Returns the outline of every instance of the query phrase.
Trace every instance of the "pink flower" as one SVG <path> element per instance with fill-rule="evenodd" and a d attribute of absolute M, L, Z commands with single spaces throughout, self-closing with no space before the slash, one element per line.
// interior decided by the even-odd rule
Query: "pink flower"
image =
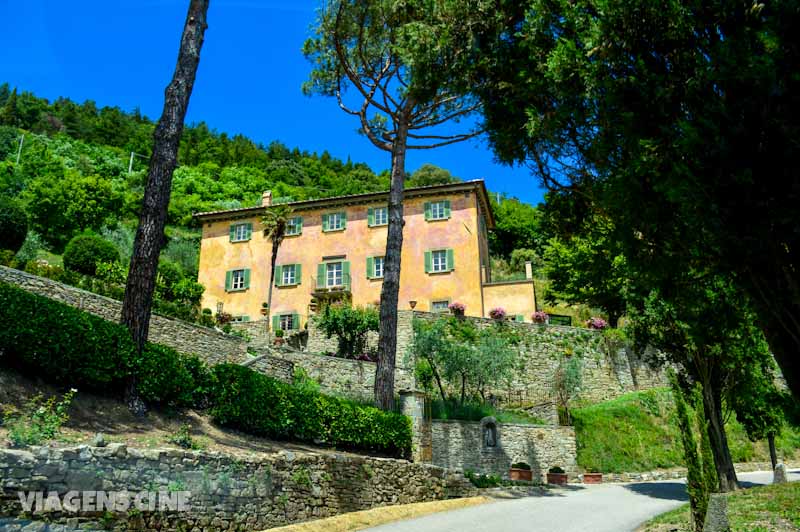
<path fill-rule="evenodd" d="M 459 314 L 463 314 L 465 310 L 466 306 L 463 304 L 459 302 L 454 302 L 449 305 L 449 310 L 454 313 Z"/>
<path fill-rule="evenodd" d="M 546 312 L 542 311 L 537 311 L 532 314 L 531 318 L 533 322 L 538 323 L 547 323 L 549 319 L 549 315 Z"/>
<path fill-rule="evenodd" d="M 586 322 L 586 326 L 591 329 L 600 330 L 605 328 L 609 325 L 605 320 L 599 317 L 592 317 Z"/>
<path fill-rule="evenodd" d="M 496 307 L 498 308 L 494 308 L 489 311 L 489 315 L 492 319 L 499 320 L 505 319 L 506 315 L 506 311 L 501 307 Z"/>

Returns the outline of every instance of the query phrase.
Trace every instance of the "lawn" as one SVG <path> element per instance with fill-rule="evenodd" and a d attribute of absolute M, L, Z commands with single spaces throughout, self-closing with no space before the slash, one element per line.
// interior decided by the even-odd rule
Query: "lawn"
<path fill-rule="evenodd" d="M 800 482 L 757 487 L 741 490 L 728 496 L 728 514 L 732 532 L 784 532 L 800 530 Z M 640 532 L 690 531 L 689 506 L 687 504 L 674 510 L 661 515 L 648 522 L 639 529 Z"/>

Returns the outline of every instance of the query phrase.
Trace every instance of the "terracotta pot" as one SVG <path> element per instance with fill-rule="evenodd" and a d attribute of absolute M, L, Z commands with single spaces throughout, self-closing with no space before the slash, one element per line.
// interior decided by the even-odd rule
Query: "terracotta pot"
<path fill-rule="evenodd" d="M 598 484 L 602 483 L 602 473 L 584 473 L 583 478 L 583 484 Z"/>
<path fill-rule="evenodd" d="M 547 484 L 563 485 L 567 484 L 568 477 L 566 473 L 551 473 L 547 472 Z"/>
<path fill-rule="evenodd" d="M 276 337 L 274 340 L 274 345 L 279 346 L 283 345 L 285 340 L 284 339 L 283 337 Z"/>
<path fill-rule="evenodd" d="M 510 480 L 514 481 L 518 480 L 527 481 L 532 481 L 532 471 L 527 469 L 510 468 L 509 476 Z"/>
<path fill-rule="evenodd" d="M 261 314 L 265 316 L 267 315 L 268 311 L 268 309 L 266 308 L 262 308 L 260 311 Z"/>

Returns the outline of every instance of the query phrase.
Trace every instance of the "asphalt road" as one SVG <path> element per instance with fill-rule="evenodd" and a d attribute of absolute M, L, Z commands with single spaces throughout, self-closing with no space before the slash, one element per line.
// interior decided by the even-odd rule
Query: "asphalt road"
<path fill-rule="evenodd" d="M 620 484 L 575 485 L 562 489 L 551 489 L 544 495 L 497 501 L 488 504 L 425 516 L 368 529 L 372 532 L 594 532 L 617 532 L 632 531 L 648 519 L 679 506 L 688 501 L 683 480 Z M 772 483 L 772 472 L 756 472 L 737 475 L 743 486 Z M 800 481 L 800 470 L 791 470 L 788 477 L 793 481 Z"/>

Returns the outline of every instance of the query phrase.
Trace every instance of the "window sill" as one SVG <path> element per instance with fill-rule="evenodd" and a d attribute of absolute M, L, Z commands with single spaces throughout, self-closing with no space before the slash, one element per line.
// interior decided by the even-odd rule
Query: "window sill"
<path fill-rule="evenodd" d="M 427 222 L 439 222 L 446 221 L 450 219 L 450 217 L 446 217 L 442 218 L 434 218 L 426 219 Z"/>
<path fill-rule="evenodd" d="M 340 229 L 331 229 L 321 231 L 324 233 L 334 233 L 343 232 L 347 229 L 346 228 L 342 228 Z"/>
<path fill-rule="evenodd" d="M 388 227 L 388 221 L 387 223 L 381 224 L 376 224 L 368 225 L 369 228 L 373 228 Z"/>
<path fill-rule="evenodd" d="M 430 275 L 440 275 L 452 273 L 454 270 L 455 269 L 451 270 L 439 271 L 434 271 L 426 272 Z"/>
<path fill-rule="evenodd" d="M 288 238 L 289 237 L 293 237 L 302 236 L 302 232 L 298 233 L 294 233 L 290 234 L 288 233 L 284 234 L 284 237 Z"/>
<path fill-rule="evenodd" d="M 226 290 L 227 293 L 244 292 L 248 290 L 248 288 L 242 288 L 240 289 L 230 289 Z"/>
<path fill-rule="evenodd" d="M 380 276 L 382 277 L 368 277 L 367 279 L 370 281 L 382 281 L 384 280 L 384 276 Z"/>
<path fill-rule="evenodd" d="M 301 283 L 297 282 L 299 283 L 275 285 L 277 286 L 275 287 L 279 289 L 284 288 L 295 288 L 301 285 Z"/>
<path fill-rule="evenodd" d="M 241 240 L 231 240 L 228 242 L 233 243 L 241 243 L 248 242 L 252 239 L 243 239 Z"/>

